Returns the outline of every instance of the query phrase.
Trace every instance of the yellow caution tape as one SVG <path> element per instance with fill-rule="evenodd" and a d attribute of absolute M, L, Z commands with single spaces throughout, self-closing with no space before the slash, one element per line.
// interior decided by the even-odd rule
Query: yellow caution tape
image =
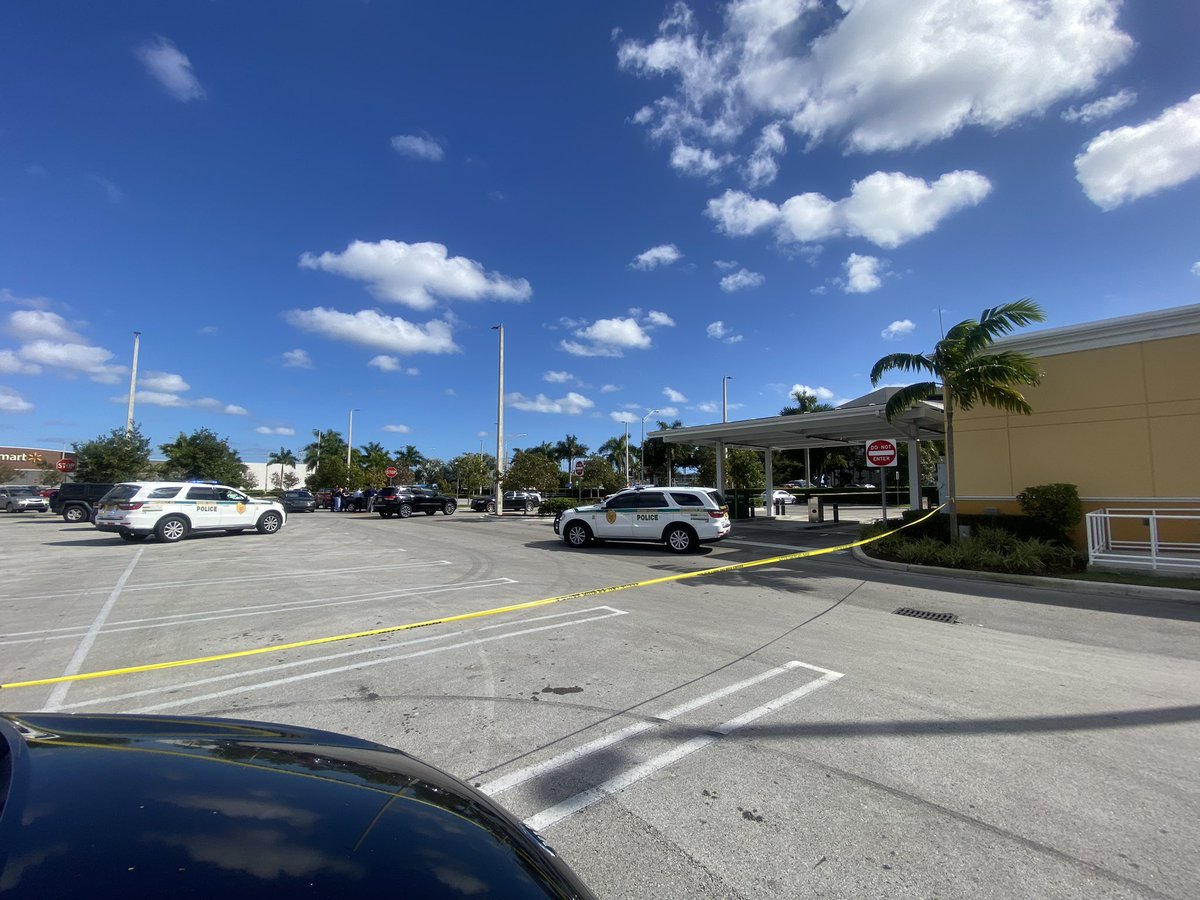
<path fill-rule="evenodd" d="M 0 684 L 0 690 L 50 685 L 67 682 L 89 680 L 190 666 L 388 634 L 536 608 L 567 601 L 638 588 L 769 565 L 842 551 L 874 542 L 927 519 L 939 510 L 940 505 L 924 516 L 891 531 L 869 538 L 828 548 L 802 551 L 751 561 L 674 574 L 651 579 L 593 589 L 501 607 L 351 633 L 273 645 L 201 657 L 47 678 Z"/>

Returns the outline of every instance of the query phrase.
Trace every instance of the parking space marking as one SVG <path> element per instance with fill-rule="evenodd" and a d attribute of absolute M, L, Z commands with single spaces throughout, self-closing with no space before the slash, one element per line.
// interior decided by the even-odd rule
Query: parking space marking
<path fill-rule="evenodd" d="M 142 555 L 142 547 L 133 556 L 112 590 L 108 599 L 98 613 L 73 654 L 67 665 L 64 676 L 71 676 L 79 672 L 88 653 L 93 645 L 105 622 Z M 55 711 L 60 708 L 71 686 L 72 680 L 61 681 L 56 685 L 44 707 L 46 711 Z"/>
<path fill-rule="evenodd" d="M 525 819 L 525 824 L 536 831 L 543 830 L 667 767 L 762 718 L 842 678 L 845 674 L 810 666 L 805 667 L 826 673 L 821 677 L 730 720 L 714 728 L 710 733 L 687 740 L 678 746 L 639 765 L 631 767 L 594 786 Z"/>
<path fill-rule="evenodd" d="M 428 595 L 471 589 L 506 586 L 518 583 L 513 579 L 500 577 L 474 582 L 461 582 L 448 585 L 413 586 L 340 597 L 336 599 L 325 597 L 250 606 L 182 613 L 113 622 L 103 629 L 103 634 L 110 634 L 183 625 L 198 621 L 205 622 L 248 617 L 281 612 L 329 608 L 393 598 L 400 599 L 417 594 Z M 85 626 L 67 626 L 43 631 L 13 633 L 0 640 L 0 646 L 27 643 L 40 643 L 74 638 Z"/>
<path fill-rule="evenodd" d="M 521 636 L 585 624 L 628 614 L 627 612 L 609 607 L 601 607 L 605 612 L 598 615 L 587 616 L 530 628 L 522 628 L 504 633 L 460 641 L 443 646 L 431 647 L 377 659 L 363 660 L 348 664 L 218 691 L 183 699 L 179 699 L 128 710 L 131 713 L 142 714 L 219 699 L 231 695 L 241 695 L 299 682 L 390 663 L 404 661 L 510 639 Z"/>

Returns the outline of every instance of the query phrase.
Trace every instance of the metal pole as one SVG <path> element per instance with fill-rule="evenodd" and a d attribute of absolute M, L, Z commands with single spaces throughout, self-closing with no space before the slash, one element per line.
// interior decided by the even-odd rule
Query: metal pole
<path fill-rule="evenodd" d="M 628 436 L 628 421 L 624 422 L 625 428 L 625 435 L 624 439 L 625 447 L 625 458 L 626 486 L 627 488 L 631 486 L 630 473 L 629 443 Z"/>
<path fill-rule="evenodd" d="M 137 371 L 140 337 L 140 332 L 134 331 L 134 343 L 128 404 L 127 419 L 126 424 L 125 433 L 128 437 L 133 427 L 134 408 L 136 389 Z"/>
<path fill-rule="evenodd" d="M 504 511 L 501 487 L 505 470 L 504 425 L 503 415 L 504 405 L 504 328 L 502 323 L 491 328 L 498 331 L 498 394 L 496 475 L 493 494 L 496 508 L 495 513 L 503 517 Z"/>
<path fill-rule="evenodd" d="M 722 390 L 723 398 L 722 406 L 723 414 L 722 422 L 727 424 L 728 420 L 727 384 L 732 377 L 727 375 L 726 375 L 723 378 Z"/>
<path fill-rule="evenodd" d="M 346 458 L 347 480 L 349 477 L 351 462 L 352 443 L 353 427 L 353 413 L 357 409 L 350 409 L 349 414 L 347 450 Z"/>
<path fill-rule="evenodd" d="M 639 446 L 640 460 L 640 471 L 639 480 L 643 485 L 645 482 L 644 451 L 644 427 L 646 419 L 659 411 L 656 409 L 651 409 L 641 419 L 641 434 Z"/>

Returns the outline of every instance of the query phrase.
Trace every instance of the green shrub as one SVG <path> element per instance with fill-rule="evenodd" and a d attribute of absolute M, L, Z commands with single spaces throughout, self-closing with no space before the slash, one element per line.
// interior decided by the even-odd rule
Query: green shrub
<path fill-rule="evenodd" d="M 555 516 L 577 505 L 577 501 L 573 498 L 555 497 L 544 500 L 538 511 L 540 516 Z"/>
<path fill-rule="evenodd" d="M 1072 484 L 1055 483 L 1026 488 L 1017 495 L 1017 500 L 1026 515 L 1042 521 L 1055 530 L 1057 534 L 1065 538 L 1067 532 L 1082 520 L 1083 513 L 1076 486 Z"/>

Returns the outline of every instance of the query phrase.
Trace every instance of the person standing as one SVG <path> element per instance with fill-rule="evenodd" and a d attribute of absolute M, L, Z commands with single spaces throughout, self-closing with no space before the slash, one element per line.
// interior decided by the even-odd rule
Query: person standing
<path fill-rule="evenodd" d="M 331 511 L 336 513 L 341 511 L 342 503 L 342 493 L 340 488 L 334 488 L 331 494 Z"/>

